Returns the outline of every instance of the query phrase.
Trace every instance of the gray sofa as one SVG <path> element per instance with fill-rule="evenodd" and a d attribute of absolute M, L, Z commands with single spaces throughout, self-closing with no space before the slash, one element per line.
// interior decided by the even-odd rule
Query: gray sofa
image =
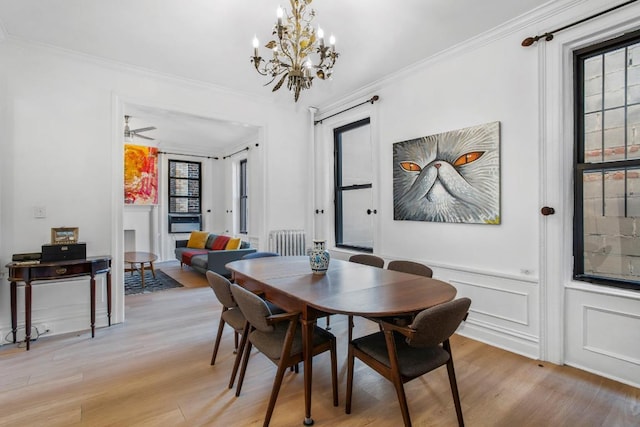
<path fill-rule="evenodd" d="M 187 247 L 188 240 L 176 240 L 175 256 L 181 263 L 181 268 L 185 263 L 195 270 L 203 274 L 210 270 L 224 276 L 230 276 L 231 272 L 225 268 L 225 265 L 230 262 L 241 259 L 245 255 L 256 252 L 256 249 L 250 248 L 249 243 L 242 241 L 239 249 L 233 250 L 224 250 L 196 249 Z M 210 233 L 208 237 L 204 248 L 210 248 L 218 235 Z"/>

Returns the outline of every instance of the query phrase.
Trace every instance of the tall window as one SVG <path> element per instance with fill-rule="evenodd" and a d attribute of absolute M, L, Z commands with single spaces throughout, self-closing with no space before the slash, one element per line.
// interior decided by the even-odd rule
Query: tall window
<path fill-rule="evenodd" d="M 335 236 L 336 246 L 370 252 L 373 252 L 373 215 L 378 212 L 372 208 L 372 184 L 373 180 L 372 151 L 370 133 L 370 119 L 368 118 L 334 129 L 335 159 Z"/>
<path fill-rule="evenodd" d="M 640 35 L 639 31 L 575 52 L 574 57 L 575 91 L 576 101 L 575 108 L 576 152 L 575 159 L 574 278 L 585 281 L 628 288 L 640 289 Z"/>
<path fill-rule="evenodd" d="M 239 232 L 243 234 L 247 234 L 248 232 L 247 217 L 248 219 L 248 208 L 247 203 L 248 199 L 247 190 L 247 160 L 245 159 L 240 161 L 239 166 Z"/>

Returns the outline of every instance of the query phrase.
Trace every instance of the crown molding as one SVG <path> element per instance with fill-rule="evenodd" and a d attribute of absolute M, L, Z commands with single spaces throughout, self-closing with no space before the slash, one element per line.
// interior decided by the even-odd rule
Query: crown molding
<path fill-rule="evenodd" d="M 245 91 L 238 90 L 217 84 L 200 80 L 185 77 L 113 60 L 85 53 L 19 37 L 8 34 L 6 37 L 6 41 L 23 48 L 37 50 L 41 52 L 68 58 L 73 60 L 90 64 L 120 72 L 124 72 L 140 76 L 146 78 L 151 78 L 187 87 L 214 91 L 220 93 L 244 98 L 252 102 L 258 102 L 266 104 L 277 104 L 274 98 L 266 95 L 259 95 Z M 286 108 L 286 105 L 278 104 L 281 108 Z M 0 32 L 0 41 L 2 40 L 2 36 Z"/>
<path fill-rule="evenodd" d="M 375 93 L 395 81 L 400 80 L 416 72 L 429 68 L 433 64 L 451 57 L 473 51 L 491 43 L 523 30 L 538 23 L 543 22 L 579 4 L 584 4 L 590 0 L 566 0 L 564 1 L 551 1 L 485 32 L 466 40 L 426 58 L 368 84 L 348 94 L 333 102 L 318 106 L 320 118 L 340 108 L 356 99 Z"/>

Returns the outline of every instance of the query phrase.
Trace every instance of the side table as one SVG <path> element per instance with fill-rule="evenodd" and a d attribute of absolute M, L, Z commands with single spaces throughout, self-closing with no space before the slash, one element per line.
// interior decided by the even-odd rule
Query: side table
<path fill-rule="evenodd" d="M 157 255 L 147 252 L 125 252 L 124 257 L 125 263 L 131 264 L 131 268 L 125 271 L 131 271 L 133 275 L 134 270 L 138 270 L 137 265 L 138 263 L 140 267 L 141 283 L 142 288 L 145 288 L 144 278 L 145 264 L 149 264 L 153 276 L 155 279 L 155 272 L 153 262 L 157 260 Z"/>

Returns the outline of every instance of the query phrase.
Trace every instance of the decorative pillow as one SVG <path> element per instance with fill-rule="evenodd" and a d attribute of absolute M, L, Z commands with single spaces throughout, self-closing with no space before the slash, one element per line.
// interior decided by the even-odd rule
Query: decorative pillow
<path fill-rule="evenodd" d="M 214 241 L 219 236 L 216 234 L 210 233 L 205 244 L 205 248 L 208 249 L 212 249 Z"/>
<path fill-rule="evenodd" d="M 240 238 L 231 238 L 228 242 L 225 248 L 227 250 L 236 250 L 240 248 L 241 240 Z"/>
<path fill-rule="evenodd" d="M 218 236 L 215 240 L 213 244 L 211 249 L 214 250 L 224 250 L 230 238 L 229 236 Z"/>
<path fill-rule="evenodd" d="M 205 231 L 192 231 L 187 245 L 188 248 L 204 249 L 207 238 L 209 233 Z"/>

